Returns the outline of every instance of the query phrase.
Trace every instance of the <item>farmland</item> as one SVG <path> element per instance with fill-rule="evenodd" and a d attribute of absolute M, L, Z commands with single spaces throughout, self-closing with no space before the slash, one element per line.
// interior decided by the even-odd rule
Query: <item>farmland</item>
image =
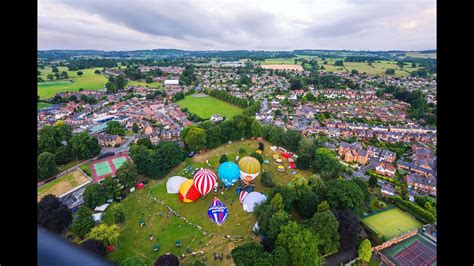
<path fill-rule="evenodd" d="M 91 69 L 80 70 L 83 72 L 83 76 L 78 76 L 76 71 L 67 71 L 69 79 L 65 80 L 38 82 L 38 94 L 41 99 L 52 98 L 57 92 L 74 91 L 78 91 L 81 87 L 85 90 L 98 90 L 102 89 L 107 81 L 106 77 L 102 75 L 93 73 L 96 69 L 100 69 L 101 68 L 95 68 Z M 45 69 L 38 69 L 41 73 L 41 77 L 45 80 L 47 80 L 47 75 L 51 73 L 51 67 L 45 67 Z M 58 67 L 59 72 L 66 71 L 67 67 Z"/>
<path fill-rule="evenodd" d="M 204 97 L 199 97 L 201 96 L 194 94 L 196 95 L 187 96 L 183 99 L 176 102 L 176 103 L 183 108 L 187 108 L 189 112 L 195 114 L 204 119 L 208 119 L 214 114 L 218 114 L 227 118 L 233 118 L 234 116 L 242 113 L 242 109 L 237 106 L 213 97 L 205 95 Z"/>
<path fill-rule="evenodd" d="M 210 167 L 205 164 L 208 159 L 212 170 L 217 171 L 219 157 L 226 152 L 229 160 L 234 160 L 240 148 L 244 148 L 247 154 L 255 150 L 258 146 L 257 141 L 245 140 L 223 145 L 215 149 L 200 154 L 191 159 L 187 159 L 164 178 L 158 181 L 152 181 L 144 188 L 131 194 L 121 203 L 125 210 L 126 218 L 115 250 L 108 255 L 110 259 L 119 262 L 130 256 L 138 256 L 144 259 L 148 264 L 152 264 L 158 255 L 168 252 L 178 255 L 185 253 L 188 247 L 193 251 L 203 251 L 207 258 L 206 265 L 233 265 L 232 259 L 225 259 L 221 262 L 212 260 L 212 253 L 230 254 L 232 247 L 256 240 L 251 230 L 256 221 L 253 214 L 244 212 L 237 198 L 232 204 L 232 199 L 236 196 L 235 185 L 222 195 L 218 193 L 219 199 L 228 207 L 229 217 L 223 225 L 217 226 L 207 217 L 207 209 L 213 197 L 212 192 L 205 197 L 191 203 L 182 203 L 177 194 L 167 194 L 166 189 L 166 183 L 167 177 L 179 175 L 192 178 L 191 174 L 186 174 L 184 170 L 189 166 L 198 167 Z M 289 183 L 295 176 L 287 172 L 277 172 L 275 163 L 261 165 L 264 170 L 273 174 L 275 183 L 285 185 Z M 272 161 L 272 152 L 269 148 L 270 144 L 265 142 L 264 158 Z M 188 220 L 191 224 L 187 223 L 182 219 L 170 214 L 165 205 L 170 207 Z M 255 190 L 264 193 L 269 190 L 261 185 L 259 175 L 255 183 Z M 193 257 L 188 255 L 185 259 L 181 259 L 181 263 L 189 263 L 196 260 L 202 260 L 200 255 Z M 297 170 L 297 175 L 308 177 L 311 173 Z M 243 238 L 239 241 L 233 240 L 223 237 L 227 235 Z M 160 245 L 160 250 L 155 253 L 152 246 L 157 243 Z M 202 234 L 194 225 L 201 226 L 207 235 Z M 106 223 L 112 223 L 111 219 L 106 214 L 104 219 Z M 159 240 L 152 241 L 148 239 L 149 233 Z M 175 240 L 180 240 L 182 247 L 175 247 Z M 143 218 L 146 227 L 141 228 L 139 222 Z M 287 166 L 286 159 L 283 165 Z"/>

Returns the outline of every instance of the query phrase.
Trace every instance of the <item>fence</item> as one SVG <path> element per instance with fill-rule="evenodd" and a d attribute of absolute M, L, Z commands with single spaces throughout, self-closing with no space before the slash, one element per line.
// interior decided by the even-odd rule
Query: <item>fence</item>
<path fill-rule="evenodd" d="M 391 246 L 402 241 L 415 235 L 418 233 L 418 229 L 413 230 L 399 237 L 394 238 L 383 243 L 382 244 L 372 248 L 373 251 L 376 252 Z"/>

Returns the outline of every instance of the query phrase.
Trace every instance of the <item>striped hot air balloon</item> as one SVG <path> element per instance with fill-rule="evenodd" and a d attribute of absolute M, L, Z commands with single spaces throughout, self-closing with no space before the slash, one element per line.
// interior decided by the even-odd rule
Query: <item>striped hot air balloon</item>
<path fill-rule="evenodd" d="M 240 169 L 240 177 L 245 183 L 249 183 L 257 177 L 260 172 L 261 168 L 261 165 L 259 161 L 255 158 L 250 156 L 246 156 L 239 160 L 238 165 Z"/>
<path fill-rule="evenodd" d="M 180 198 L 182 202 L 188 203 L 192 202 L 196 200 L 201 196 L 200 192 L 195 189 L 193 185 L 193 180 L 190 179 L 186 179 L 181 185 L 179 189 L 179 198 Z"/>
<path fill-rule="evenodd" d="M 194 186 L 196 190 L 200 192 L 202 196 L 205 196 L 214 189 L 217 179 L 216 175 L 212 170 L 208 169 L 202 169 L 197 172 L 194 176 Z"/>
<path fill-rule="evenodd" d="M 239 196 L 239 200 L 241 204 L 242 204 L 242 203 L 245 198 L 249 193 L 254 191 L 254 187 L 252 186 L 248 186 L 250 187 L 247 187 L 240 192 Z"/>
<path fill-rule="evenodd" d="M 217 224 L 220 225 L 224 223 L 228 216 L 228 210 L 226 206 L 216 197 L 214 197 L 214 198 L 210 204 L 208 210 L 208 215 L 211 220 Z"/>

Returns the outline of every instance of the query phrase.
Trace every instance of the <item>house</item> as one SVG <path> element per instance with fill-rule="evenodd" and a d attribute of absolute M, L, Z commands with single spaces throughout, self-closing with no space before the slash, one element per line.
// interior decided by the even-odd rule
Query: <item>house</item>
<path fill-rule="evenodd" d="M 368 155 L 369 157 L 378 159 L 379 158 L 382 151 L 382 149 L 380 149 L 380 148 L 369 145 L 367 148 Z"/>
<path fill-rule="evenodd" d="M 424 176 L 432 176 L 434 175 L 434 171 L 428 168 L 423 167 L 416 164 L 407 162 L 400 160 L 398 160 L 397 163 L 397 167 L 400 169 L 411 171 Z"/>
<path fill-rule="evenodd" d="M 376 166 L 375 168 L 375 172 L 378 174 L 390 177 L 393 177 L 395 174 L 396 168 L 389 164 L 381 162 L 381 163 Z"/>
<path fill-rule="evenodd" d="M 123 141 L 121 137 L 117 135 L 112 135 L 104 133 L 100 133 L 95 135 L 97 137 L 98 141 L 101 146 L 111 146 L 120 145 L 122 142 Z"/>
<path fill-rule="evenodd" d="M 165 80 L 164 83 L 165 86 L 172 86 L 179 85 L 179 80 L 175 80 L 177 79 L 173 80 Z"/>
<path fill-rule="evenodd" d="M 417 174 L 409 174 L 404 177 L 404 179 L 407 184 L 408 188 L 414 190 L 418 192 L 422 192 L 427 193 L 431 195 L 436 196 L 436 178 L 431 176 L 424 176 Z"/>
<path fill-rule="evenodd" d="M 367 163 L 368 159 L 368 152 L 365 150 L 361 149 L 359 152 L 359 153 L 357 157 L 357 162 L 362 165 L 365 165 Z"/>
<path fill-rule="evenodd" d="M 357 162 L 363 165 L 367 163 L 368 159 L 368 155 L 367 151 L 362 149 L 362 145 L 361 144 L 356 142 L 357 143 L 350 144 L 345 142 L 341 142 L 338 150 L 338 154 L 344 161 L 349 163 L 353 162 Z"/>
<path fill-rule="evenodd" d="M 379 160 L 383 162 L 393 163 L 395 161 L 396 157 L 396 153 L 388 150 L 383 150 L 380 155 L 380 156 Z"/>

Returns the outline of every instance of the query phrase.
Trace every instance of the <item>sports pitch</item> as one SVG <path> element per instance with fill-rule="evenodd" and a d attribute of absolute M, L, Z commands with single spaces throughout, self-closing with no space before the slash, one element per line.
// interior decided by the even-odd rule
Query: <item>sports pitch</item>
<path fill-rule="evenodd" d="M 128 155 L 126 154 L 121 154 L 123 155 L 118 155 L 95 161 L 91 162 L 90 165 L 90 169 L 92 174 L 92 178 L 93 178 L 95 182 L 99 182 L 108 176 L 112 176 L 115 175 L 116 171 L 122 166 L 125 161 L 130 159 Z"/>
<path fill-rule="evenodd" d="M 436 265 L 436 247 L 433 242 L 418 234 L 403 241 L 381 251 L 381 253 L 387 257 L 397 265 Z"/>
<path fill-rule="evenodd" d="M 183 108 L 187 108 L 191 113 L 195 114 L 204 119 L 208 119 L 214 114 L 218 114 L 224 116 L 228 119 L 232 119 L 234 116 L 242 113 L 242 109 L 239 107 L 216 98 L 210 96 L 200 97 L 195 97 L 191 96 L 187 96 L 183 99 L 176 102 L 176 103 Z"/>
<path fill-rule="evenodd" d="M 388 240 L 408 232 L 422 227 L 422 223 L 408 215 L 398 208 L 392 208 L 394 209 L 387 210 L 377 214 L 372 215 L 363 219 L 362 218 L 362 222 L 378 234 L 385 237 Z"/>

